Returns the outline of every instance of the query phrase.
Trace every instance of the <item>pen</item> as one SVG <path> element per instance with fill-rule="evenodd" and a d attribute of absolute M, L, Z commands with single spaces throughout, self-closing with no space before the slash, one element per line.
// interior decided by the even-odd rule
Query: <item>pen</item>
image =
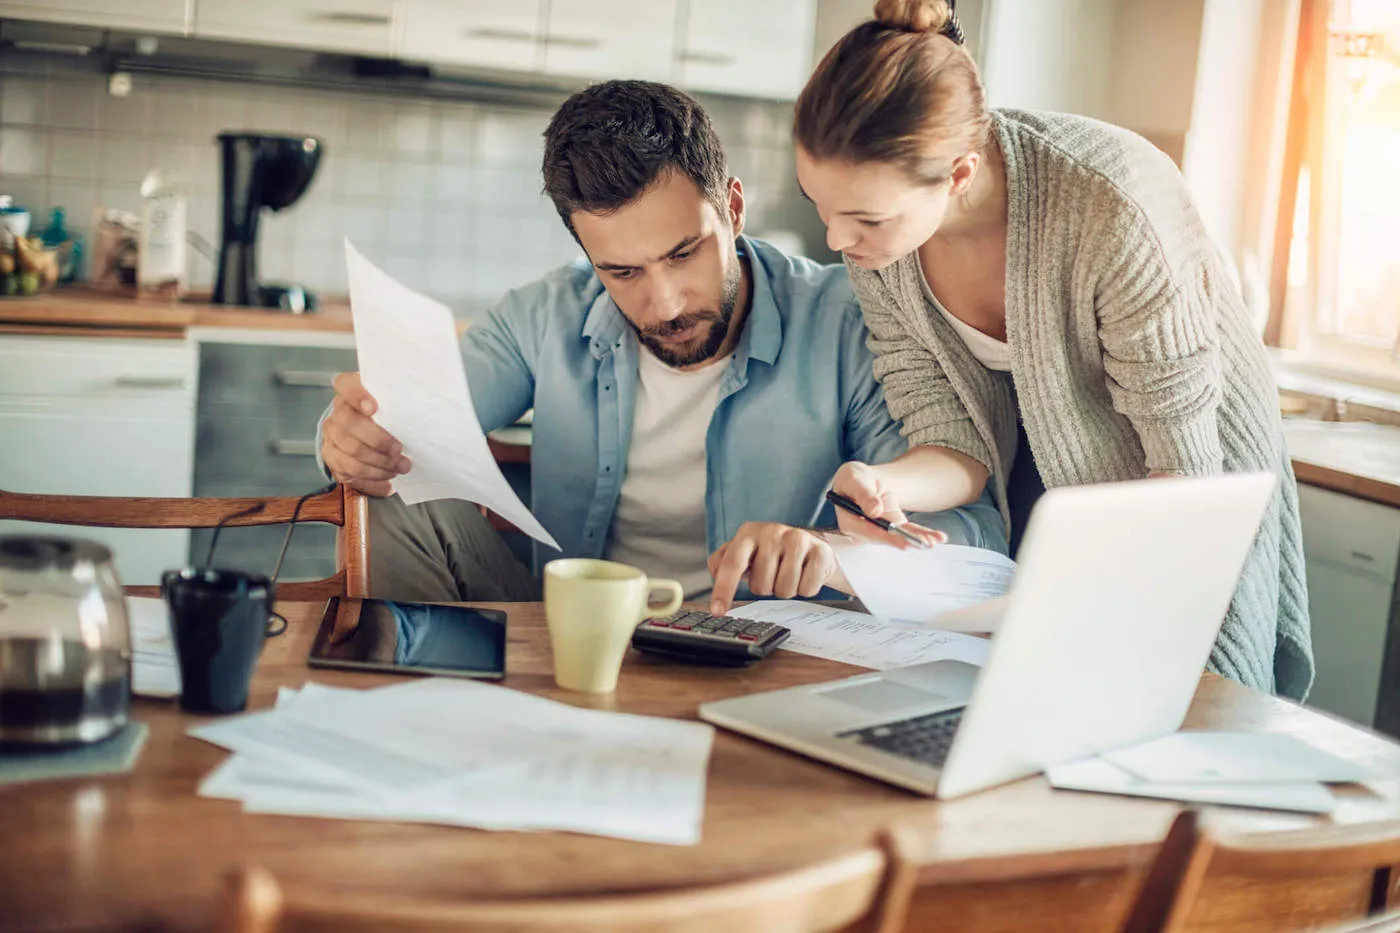
<path fill-rule="evenodd" d="M 833 490 L 827 490 L 825 498 L 836 507 L 865 520 L 884 530 L 901 536 L 916 546 L 922 548 L 928 548 L 928 544 L 905 529 L 892 523 L 888 519 L 873 517 L 865 514 L 861 508 L 850 498 Z"/>

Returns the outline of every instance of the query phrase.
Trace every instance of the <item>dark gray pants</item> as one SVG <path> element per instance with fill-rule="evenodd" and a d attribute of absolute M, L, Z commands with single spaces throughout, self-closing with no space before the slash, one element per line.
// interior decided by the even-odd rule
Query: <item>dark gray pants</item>
<path fill-rule="evenodd" d="M 485 601 L 539 601 L 542 588 L 472 503 L 459 500 L 437 500 L 409 506 L 397 496 L 369 499 L 369 541 L 370 587 L 373 597 L 424 602 Z"/>

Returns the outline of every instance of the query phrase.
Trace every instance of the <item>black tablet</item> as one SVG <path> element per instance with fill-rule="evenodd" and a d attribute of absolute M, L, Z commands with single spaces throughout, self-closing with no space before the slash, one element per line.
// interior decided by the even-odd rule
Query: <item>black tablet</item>
<path fill-rule="evenodd" d="M 452 676 L 501 680 L 505 675 L 506 613 L 446 604 L 335 597 L 329 600 L 308 658 L 309 666 L 318 667 Z"/>

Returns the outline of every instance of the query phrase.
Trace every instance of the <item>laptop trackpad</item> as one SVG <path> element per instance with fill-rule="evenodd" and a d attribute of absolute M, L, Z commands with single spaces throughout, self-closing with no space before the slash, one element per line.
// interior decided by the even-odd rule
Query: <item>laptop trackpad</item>
<path fill-rule="evenodd" d="M 880 713 L 895 712 L 917 706 L 947 701 L 948 697 L 884 679 L 878 679 L 846 686 L 840 686 L 830 690 L 818 691 L 823 697 L 843 702 L 868 712 Z"/>

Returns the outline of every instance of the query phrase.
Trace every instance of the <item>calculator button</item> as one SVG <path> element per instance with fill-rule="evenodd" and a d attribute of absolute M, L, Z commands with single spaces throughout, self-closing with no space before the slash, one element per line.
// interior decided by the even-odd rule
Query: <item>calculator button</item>
<path fill-rule="evenodd" d="M 747 634 L 758 636 L 766 635 L 772 628 L 771 623 L 755 622 L 748 625 L 743 631 Z"/>
<path fill-rule="evenodd" d="M 740 640 L 753 642 L 757 642 L 758 638 L 756 635 L 745 632 L 740 632 L 737 636 Z"/>
<path fill-rule="evenodd" d="M 725 619 L 722 631 L 726 633 L 737 633 L 746 629 L 749 623 L 744 620 L 736 619 Z"/>
<path fill-rule="evenodd" d="M 692 629 L 692 625 L 687 621 L 674 621 L 670 623 L 669 627 L 676 630 L 688 631 Z"/>

